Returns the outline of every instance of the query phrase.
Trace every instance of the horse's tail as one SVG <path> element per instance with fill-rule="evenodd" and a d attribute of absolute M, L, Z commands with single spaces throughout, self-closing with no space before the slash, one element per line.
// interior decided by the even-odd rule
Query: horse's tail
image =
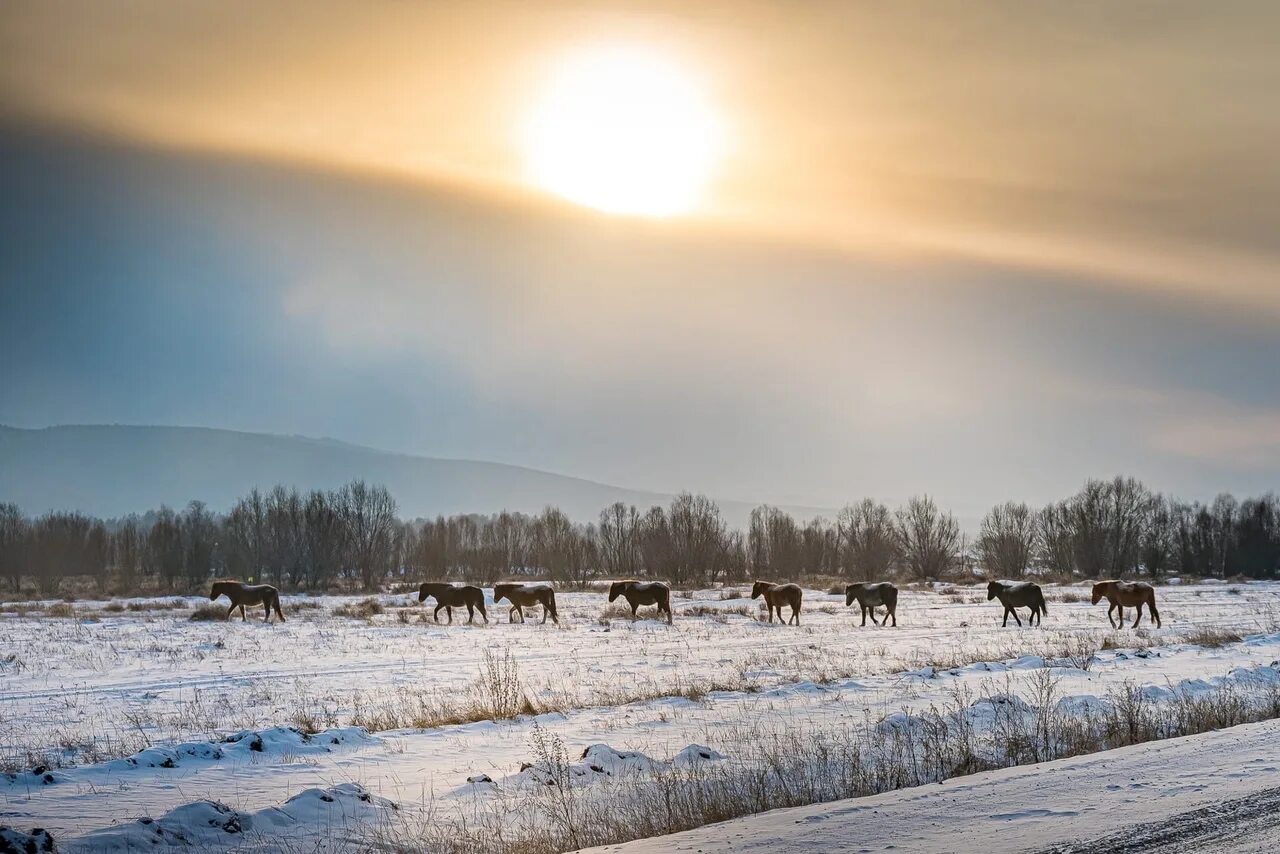
<path fill-rule="evenodd" d="M 287 621 L 282 611 L 281 607 L 279 594 L 277 592 L 272 598 L 272 603 L 274 607 L 274 611 L 281 622 Z"/>
<path fill-rule="evenodd" d="M 548 594 L 546 606 L 553 618 L 558 618 L 558 613 L 556 603 L 555 595 L 554 591 L 548 591 Z"/>
<path fill-rule="evenodd" d="M 1048 614 L 1047 601 L 1042 590 L 1037 589 L 1037 593 L 1039 600 L 1039 606 L 1043 614 Z"/>
<path fill-rule="evenodd" d="M 1156 623 L 1159 628 L 1161 624 L 1160 616 L 1156 606 L 1156 599 L 1154 590 L 1152 590 L 1146 602 L 1150 612 L 1150 616 Z"/>

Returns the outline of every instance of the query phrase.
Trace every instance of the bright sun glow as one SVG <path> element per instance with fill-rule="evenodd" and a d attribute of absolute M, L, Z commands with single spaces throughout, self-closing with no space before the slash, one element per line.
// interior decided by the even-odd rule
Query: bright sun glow
<path fill-rule="evenodd" d="M 577 203 L 611 213 L 664 216 L 686 213 L 698 206 L 720 150 L 720 125 L 692 77 L 657 53 L 640 49 L 614 47 L 589 50 L 569 56 L 554 72 L 529 117 L 524 141 L 528 175 L 534 184 Z"/>

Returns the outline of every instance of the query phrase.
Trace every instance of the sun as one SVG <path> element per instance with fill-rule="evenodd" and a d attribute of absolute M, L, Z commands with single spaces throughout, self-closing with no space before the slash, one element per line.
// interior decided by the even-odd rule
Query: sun
<path fill-rule="evenodd" d="M 614 46 L 585 49 L 567 56 L 554 69 L 528 115 L 523 139 L 527 176 L 534 185 L 579 204 L 610 213 L 662 217 L 688 213 L 698 208 L 721 152 L 721 126 L 694 77 L 659 52 L 642 48 Z"/>

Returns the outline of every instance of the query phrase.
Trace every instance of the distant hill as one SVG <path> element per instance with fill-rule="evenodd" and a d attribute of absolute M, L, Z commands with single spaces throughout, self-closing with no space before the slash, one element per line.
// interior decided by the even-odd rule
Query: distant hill
<path fill-rule="evenodd" d="M 618 500 L 643 508 L 669 502 L 671 495 L 633 490 L 506 464 L 434 458 L 386 452 L 331 440 L 203 428 L 104 425 L 100 426 L 63 426 L 29 430 L 0 426 L 0 501 L 16 502 L 28 516 L 52 510 L 73 510 L 104 517 L 122 516 L 167 504 L 178 509 L 194 498 L 204 501 L 214 510 L 225 510 L 254 486 L 265 489 L 281 483 L 303 489 L 334 488 L 355 478 L 386 485 L 398 502 L 402 518 L 469 512 L 492 513 L 503 509 L 533 513 L 554 504 L 579 521 L 594 520 L 602 508 Z M 733 501 L 717 501 L 730 524 L 743 526 L 752 505 Z M 820 512 L 809 508 L 789 508 L 805 518 Z"/>

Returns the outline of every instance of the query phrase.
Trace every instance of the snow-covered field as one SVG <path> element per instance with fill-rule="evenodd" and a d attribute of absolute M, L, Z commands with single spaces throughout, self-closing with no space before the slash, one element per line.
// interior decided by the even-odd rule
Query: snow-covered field
<path fill-rule="evenodd" d="M 1001 609 L 975 587 L 903 590 L 897 628 L 863 627 L 841 597 L 809 590 L 800 628 L 759 622 L 759 603 L 715 590 L 675 599 L 675 625 L 619 615 L 598 592 L 560 594 L 561 624 L 507 624 L 505 607 L 490 607 L 490 625 L 433 625 L 407 596 L 381 596 L 387 610 L 366 620 L 332 614 L 352 597 L 286 598 L 286 624 L 189 622 L 193 598 L 174 609 L 155 599 L 121 611 L 105 602 L 77 602 L 72 618 L 9 612 L 0 617 L 0 758 L 10 773 L 0 778 L 0 825 L 50 830 L 63 850 L 126 850 L 156 839 L 188 839 L 208 848 L 233 847 L 340 847 L 357 836 L 410 833 L 423 816 L 466 815 L 480 804 L 539 785 L 538 741 L 560 743 L 585 781 L 642 766 L 652 769 L 734 761 L 760 732 L 837 732 L 950 702 L 1034 693 L 1037 675 L 1053 673 L 1058 710 L 1087 710 L 1117 685 L 1134 685 L 1153 701 L 1230 686 L 1280 683 L 1280 584 L 1203 584 L 1159 588 L 1163 629 L 1112 630 L 1102 605 L 1090 607 L 1087 587 L 1048 588 L 1050 611 L 1042 628 L 1000 628 Z M 515 680 L 540 714 L 446 725 Z M 1206 647 L 1197 633 L 1209 626 L 1244 638 Z"/>

